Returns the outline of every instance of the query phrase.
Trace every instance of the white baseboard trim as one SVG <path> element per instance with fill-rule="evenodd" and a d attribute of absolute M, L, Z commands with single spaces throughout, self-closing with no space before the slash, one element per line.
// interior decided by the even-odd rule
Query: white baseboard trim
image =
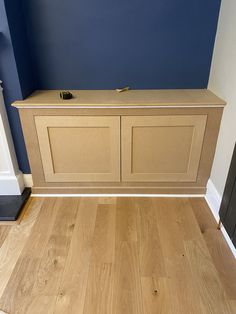
<path fill-rule="evenodd" d="M 31 188 L 33 185 L 32 175 L 30 174 L 23 174 L 23 178 L 25 186 L 26 187 Z"/>
<path fill-rule="evenodd" d="M 207 189 L 205 198 L 216 220 L 219 220 L 219 211 L 222 198 L 215 187 L 211 179 L 209 179 L 207 185 Z"/>
<path fill-rule="evenodd" d="M 24 187 L 24 182 L 22 173 L 20 171 L 18 174 L 14 175 L 0 175 L 0 195 L 19 195 L 23 192 L 25 185 Z"/>
<path fill-rule="evenodd" d="M 218 192 L 212 181 L 209 178 L 207 186 L 207 191 L 205 197 L 207 203 L 216 221 L 219 222 L 220 217 L 219 216 L 219 211 L 222 198 Z M 227 243 L 233 254 L 236 259 L 236 249 L 233 244 L 226 231 L 224 227 L 225 226 L 221 226 L 221 230 Z"/>

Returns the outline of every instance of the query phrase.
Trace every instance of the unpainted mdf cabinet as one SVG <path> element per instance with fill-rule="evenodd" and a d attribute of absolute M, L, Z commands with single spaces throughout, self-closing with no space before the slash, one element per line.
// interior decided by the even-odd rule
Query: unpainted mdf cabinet
<path fill-rule="evenodd" d="M 122 180 L 126 181 L 161 182 L 193 182 L 196 180 L 201 153 L 207 117 L 206 115 L 169 115 L 167 116 L 132 116 L 122 117 Z"/>
<path fill-rule="evenodd" d="M 43 166 L 44 173 L 46 182 L 100 182 L 109 181 L 115 182 L 120 181 L 120 117 L 116 117 L 70 116 L 35 116 L 35 122 Z"/>
<path fill-rule="evenodd" d="M 176 91 L 130 91 L 119 95 L 114 91 L 73 91 L 74 97 L 71 101 L 62 101 L 58 96 L 59 91 L 40 91 L 35 93 L 26 100 L 13 104 L 19 109 L 34 182 L 33 193 L 40 193 L 178 193 L 204 193 L 210 173 L 224 102 L 207 90 L 188 90 Z"/>

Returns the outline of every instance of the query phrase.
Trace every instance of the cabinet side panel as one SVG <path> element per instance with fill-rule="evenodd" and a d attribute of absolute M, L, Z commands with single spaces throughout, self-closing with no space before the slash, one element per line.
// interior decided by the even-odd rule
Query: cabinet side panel
<path fill-rule="evenodd" d="M 36 112 L 32 109 L 19 109 L 20 117 L 26 146 L 32 175 L 33 182 L 33 186 L 37 187 L 38 186 L 45 186 L 45 178 L 44 174 L 42 161 L 37 134 L 34 118 L 34 112 Z"/>

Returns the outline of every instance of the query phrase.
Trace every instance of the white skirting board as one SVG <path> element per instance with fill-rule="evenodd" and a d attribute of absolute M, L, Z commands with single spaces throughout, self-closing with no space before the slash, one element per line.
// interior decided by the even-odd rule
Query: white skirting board
<path fill-rule="evenodd" d="M 219 216 L 219 211 L 222 198 L 219 194 L 212 181 L 209 179 L 207 186 L 207 191 L 205 197 L 207 203 L 216 221 L 219 222 L 220 217 Z M 227 243 L 231 250 L 235 258 L 236 258 L 236 250 L 224 227 L 225 226 L 221 226 L 221 230 Z"/>
<path fill-rule="evenodd" d="M 134 194 L 136 195 L 130 194 L 107 194 L 109 195 L 101 194 L 94 194 L 90 195 L 86 194 L 33 194 L 30 196 L 37 197 L 89 197 L 87 196 L 96 197 L 117 197 L 115 196 L 124 197 L 205 197 L 207 203 L 213 215 L 217 222 L 219 221 L 219 212 L 221 201 L 221 197 L 215 187 L 211 180 L 209 180 L 207 186 L 207 190 L 206 195 L 188 195 L 190 194 L 185 195 L 175 194 L 176 195 L 168 194 L 164 194 L 166 195 L 160 194 L 161 195 L 153 194 Z M 224 227 L 222 226 L 221 230 L 224 236 L 226 241 L 230 248 L 235 258 L 236 258 L 236 250 L 233 245 Z M 25 187 L 32 187 L 33 185 L 32 174 L 23 174 L 24 181 Z"/>
<path fill-rule="evenodd" d="M 30 188 L 32 188 L 33 184 L 32 175 L 30 174 L 23 174 L 23 178 L 25 187 Z"/>
<path fill-rule="evenodd" d="M 0 175 L 0 195 L 20 195 L 24 189 L 24 182 L 23 177 L 21 172 L 17 173 L 19 174 L 7 175 Z"/>

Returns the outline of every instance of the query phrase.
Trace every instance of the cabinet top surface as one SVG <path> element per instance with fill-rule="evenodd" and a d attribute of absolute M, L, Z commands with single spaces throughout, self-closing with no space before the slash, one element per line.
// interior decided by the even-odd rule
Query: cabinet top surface
<path fill-rule="evenodd" d="M 12 106 L 19 108 L 82 108 L 89 108 L 110 107 L 112 108 L 117 107 L 121 107 L 125 108 L 130 107 L 205 107 L 221 107 L 226 104 L 223 100 L 219 98 L 210 91 L 205 89 L 180 89 L 176 90 L 130 90 L 119 93 L 114 90 L 71 90 L 73 98 L 69 100 L 62 100 L 60 97 L 60 90 L 42 90 L 36 91 L 30 96 L 24 100 L 14 102 Z"/>

